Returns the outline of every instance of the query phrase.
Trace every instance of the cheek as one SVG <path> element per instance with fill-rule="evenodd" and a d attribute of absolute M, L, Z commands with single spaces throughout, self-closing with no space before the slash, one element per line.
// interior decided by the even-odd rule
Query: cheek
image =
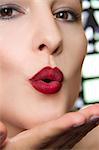
<path fill-rule="evenodd" d="M 63 45 L 63 51 L 61 55 L 56 58 L 57 63 L 64 72 L 65 78 L 65 86 L 66 92 L 68 96 L 69 101 L 68 102 L 68 107 L 69 105 L 70 109 L 78 95 L 80 89 L 81 75 L 81 71 L 84 58 L 86 54 L 87 48 L 87 44 L 84 32 L 81 27 L 80 30 L 78 27 L 78 30 L 71 30 L 69 29 L 63 32 L 63 40 L 64 38 Z"/>
<path fill-rule="evenodd" d="M 19 73 L 19 74 L 23 72 L 24 72 L 26 64 L 29 61 L 26 61 L 29 57 L 26 50 L 27 48 L 28 50 L 27 45 L 27 43 L 26 42 L 22 42 L 22 38 L 20 39 L 19 40 L 17 36 L 14 37 L 13 35 L 11 39 L 10 37 L 10 39 L 6 37 L 5 40 L 0 41 L 0 65 L 2 66 L 1 68 L 3 73 L 11 73 L 13 74 L 15 72 Z M 26 44 L 22 44 L 25 43 L 26 43 Z"/>
<path fill-rule="evenodd" d="M 87 49 L 87 43 L 86 39 L 85 34 L 82 27 L 79 27 L 79 28 L 75 30 L 73 29 L 68 28 L 68 30 L 64 31 L 63 34 L 63 51 L 62 55 L 60 55 L 57 59 L 58 62 L 58 59 L 60 60 L 61 64 L 65 73 L 67 78 L 70 78 L 71 77 L 81 70 L 83 61 L 85 57 Z"/>
<path fill-rule="evenodd" d="M 28 49 L 27 45 L 28 47 L 29 35 L 29 29 L 27 24 L 26 23 L 23 27 L 23 21 L 19 20 L 21 21 L 7 22 L 0 22 L 0 65 L 1 63 L 2 67 L 4 67 L 8 69 L 8 68 L 13 70 L 15 68 L 20 68 L 24 61 L 24 63 L 26 62 L 25 59 L 26 55 L 28 57 L 26 49 L 28 50 Z"/>

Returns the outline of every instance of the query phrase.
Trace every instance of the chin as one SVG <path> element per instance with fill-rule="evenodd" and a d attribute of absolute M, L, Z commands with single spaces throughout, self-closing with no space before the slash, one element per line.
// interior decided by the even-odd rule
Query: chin
<path fill-rule="evenodd" d="M 25 129 L 30 129 L 36 127 L 38 125 L 43 124 L 41 123 L 46 123 L 46 122 L 58 119 L 60 117 L 65 114 L 65 111 L 60 111 L 56 112 L 54 110 L 52 114 L 52 112 L 45 112 L 47 113 L 40 112 L 39 116 L 38 114 L 33 117 L 31 116 L 32 117 L 28 116 L 27 115 L 27 119 L 26 116 L 23 121 L 22 128 Z"/>

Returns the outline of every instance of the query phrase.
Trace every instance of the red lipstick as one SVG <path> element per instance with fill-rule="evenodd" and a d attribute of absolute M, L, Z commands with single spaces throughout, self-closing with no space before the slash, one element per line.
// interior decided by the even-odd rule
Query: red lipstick
<path fill-rule="evenodd" d="M 52 68 L 48 66 L 49 67 L 46 67 L 41 70 L 30 79 L 29 80 L 33 88 L 34 88 L 38 91 L 44 94 L 54 94 L 56 93 L 61 89 L 63 80 L 64 79 L 63 74 L 57 67 L 53 68 Z"/>

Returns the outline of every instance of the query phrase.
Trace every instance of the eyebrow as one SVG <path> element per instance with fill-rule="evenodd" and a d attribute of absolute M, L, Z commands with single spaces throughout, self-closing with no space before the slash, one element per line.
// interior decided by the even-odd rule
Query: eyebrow
<path fill-rule="evenodd" d="M 79 0 L 80 4 L 82 4 L 82 0 Z M 54 0 L 56 1 L 58 0 Z"/>

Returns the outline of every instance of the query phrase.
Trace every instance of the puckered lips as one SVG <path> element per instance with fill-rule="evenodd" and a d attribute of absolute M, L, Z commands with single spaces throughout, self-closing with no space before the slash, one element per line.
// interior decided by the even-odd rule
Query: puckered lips
<path fill-rule="evenodd" d="M 56 93 L 61 89 L 63 80 L 64 78 L 63 74 L 58 67 L 52 68 L 49 66 L 46 67 L 41 70 L 30 79 L 29 80 L 33 88 L 34 88 L 38 91 L 44 94 L 54 94 Z"/>

